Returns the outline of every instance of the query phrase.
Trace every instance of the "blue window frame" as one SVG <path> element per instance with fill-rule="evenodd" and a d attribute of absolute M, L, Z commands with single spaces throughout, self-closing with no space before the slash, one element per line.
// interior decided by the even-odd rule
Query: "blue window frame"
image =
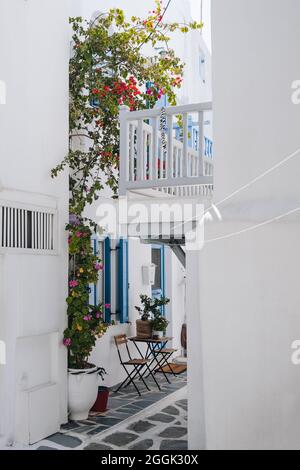
<path fill-rule="evenodd" d="M 99 302 L 98 303 L 97 286 L 98 288 L 97 284 L 91 284 L 90 287 L 90 301 L 89 299 L 90 304 L 96 306 Z M 92 243 L 93 253 L 94 255 L 98 255 L 98 240 L 96 236 L 93 236 L 92 239 Z"/>
<path fill-rule="evenodd" d="M 111 245 L 110 238 L 106 237 L 104 241 L 104 304 L 106 304 L 110 305 L 111 303 Z M 110 322 L 111 316 L 111 311 L 110 307 L 106 307 L 104 311 L 105 313 L 104 317 L 106 322 Z"/>
<path fill-rule="evenodd" d="M 118 294 L 119 311 L 119 315 L 120 323 L 128 323 L 129 319 L 128 314 L 128 239 L 120 239 L 119 244 L 119 258 L 118 269 L 119 267 L 118 274 L 118 288 L 119 296 Z"/>
<path fill-rule="evenodd" d="M 129 320 L 128 307 L 128 239 L 120 239 L 118 245 L 112 249 L 110 237 L 107 237 L 104 241 L 104 304 L 110 305 L 104 309 L 105 315 L 104 317 L 106 322 L 111 322 L 111 315 L 118 315 L 119 323 L 128 323 Z M 112 291 L 112 281 L 111 277 L 112 267 L 112 259 L 111 255 L 112 251 L 116 252 L 115 260 L 117 273 L 116 278 L 114 281 L 114 296 L 116 296 L 116 312 L 111 312 Z"/>

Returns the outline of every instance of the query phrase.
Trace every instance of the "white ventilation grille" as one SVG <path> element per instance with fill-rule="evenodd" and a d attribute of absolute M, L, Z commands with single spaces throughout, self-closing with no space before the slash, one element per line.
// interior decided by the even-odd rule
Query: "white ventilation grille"
<path fill-rule="evenodd" d="M 55 211 L 36 209 L 38 210 L 27 209 L 6 205 L 0 204 L 0 248 L 19 249 L 35 250 L 49 252 L 54 251 L 55 247 Z"/>

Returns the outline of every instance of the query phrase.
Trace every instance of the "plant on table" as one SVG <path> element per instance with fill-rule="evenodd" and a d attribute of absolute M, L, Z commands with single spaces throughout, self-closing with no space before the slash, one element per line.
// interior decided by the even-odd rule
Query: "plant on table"
<path fill-rule="evenodd" d="M 171 300 L 167 298 L 162 296 L 161 298 L 153 298 L 146 296 L 148 295 L 141 294 L 140 297 L 142 307 L 138 306 L 135 306 L 135 308 L 139 313 L 142 321 L 152 320 L 160 315 L 161 315 L 161 307 L 168 304 Z"/>
<path fill-rule="evenodd" d="M 142 306 L 135 306 L 135 308 L 139 313 L 142 319 L 137 321 L 137 336 L 143 336 L 151 337 L 153 331 L 165 331 L 169 323 L 166 319 L 161 312 L 161 308 L 169 303 L 170 299 L 162 296 L 161 298 L 152 298 L 141 293 L 140 298 Z"/>

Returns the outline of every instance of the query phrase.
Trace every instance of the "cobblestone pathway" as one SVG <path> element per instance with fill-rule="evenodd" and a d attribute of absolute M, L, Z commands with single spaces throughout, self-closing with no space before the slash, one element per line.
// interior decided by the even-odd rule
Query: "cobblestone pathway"
<path fill-rule="evenodd" d="M 84 448 L 88 450 L 146 450 L 150 449 L 157 450 L 187 450 L 187 399 L 181 399 L 162 409 L 155 413 L 146 413 L 144 417 L 136 421 L 128 426 L 124 425 L 120 426 L 119 429 L 106 436 L 105 438 L 101 439 L 101 435 L 87 446 Z"/>
<path fill-rule="evenodd" d="M 53 435 L 30 448 L 40 450 L 58 449 L 91 450 L 128 449 L 181 450 L 186 449 L 187 443 L 187 402 L 185 398 L 179 400 L 175 398 L 173 403 L 171 395 L 185 389 L 186 383 L 186 373 L 171 378 L 171 384 L 167 383 L 163 377 L 159 376 L 162 391 L 159 391 L 149 380 L 151 391 L 149 392 L 141 387 L 142 397 L 138 397 L 134 389 L 130 387 L 117 393 L 111 392 L 109 402 L 109 411 L 96 416 L 90 415 L 88 420 L 68 423 L 61 428 L 61 432 Z M 159 401 L 163 399 L 161 409 L 159 405 Z M 157 402 L 155 412 L 151 411 Z M 130 417 L 130 424 L 127 423 Z M 136 420 L 133 419 L 136 414 Z"/>

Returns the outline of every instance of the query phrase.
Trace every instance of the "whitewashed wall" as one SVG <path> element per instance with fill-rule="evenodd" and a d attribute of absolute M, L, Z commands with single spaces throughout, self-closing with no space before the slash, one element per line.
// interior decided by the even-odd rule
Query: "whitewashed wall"
<path fill-rule="evenodd" d="M 66 351 L 62 344 L 62 332 L 66 324 L 67 264 L 67 239 L 64 227 L 68 217 L 68 184 L 67 175 L 62 175 L 56 180 L 50 179 L 50 170 L 65 156 L 68 146 L 68 17 L 67 2 L 63 0 L 27 0 L 2 0 L 0 7 L 0 79 L 6 82 L 6 105 L 0 105 L 0 198 L 35 204 L 45 207 L 56 207 L 58 211 L 58 253 L 54 255 L 9 254 L 3 251 L 0 255 L 0 339 L 5 340 L 7 348 L 7 365 L 0 367 L 0 447 L 14 441 L 28 442 L 28 426 L 32 432 L 32 437 L 46 435 L 58 429 L 59 424 L 67 420 L 66 381 Z M 36 400 L 33 412 L 28 412 L 28 405 L 20 406 L 29 389 L 38 386 L 40 403 Z M 46 384 L 50 380 L 57 384 L 54 394 Z M 46 400 L 50 392 L 52 402 Z"/>
<path fill-rule="evenodd" d="M 166 295 L 170 300 L 170 302 L 166 308 L 166 316 L 170 323 L 167 332 L 168 336 L 172 337 L 172 347 L 177 350 L 173 357 L 182 355 L 181 336 L 182 325 L 187 322 L 186 309 L 186 285 L 185 270 L 173 252 L 168 248 L 165 249 L 166 269 Z"/>
<path fill-rule="evenodd" d="M 200 354 L 199 340 L 203 350 L 203 372 L 192 376 L 192 404 L 189 414 L 196 416 L 198 407 L 204 404 L 205 422 L 202 415 L 190 422 L 190 448 L 227 449 L 299 449 L 300 415 L 300 369 L 291 364 L 291 342 L 300 335 L 299 296 L 299 233 L 300 227 L 299 212 L 294 215 L 250 231 L 207 243 L 200 258 L 199 302 L 200 310 L 199 337 L 193 336 L 192 354 Z M 298 22 L 300 7 L 298 0 L 226 0 L 212 0 L 213 79 L 216 203 L 281 161 L 300 147 L 299 129 L 300 107 L 291 103 L 291 83 L 299 77 L 300 34 Z M 299 155 L 220 205 L 225 223 L 207 225 L 206 240 L 230 235 L 283 214 L 300 206 L 299 174 L 300 164 Z M 204 403 L 198 395 L 202 380 L 204 385 Z M 204 424 L 207 439 L 197 431 Z"/>

